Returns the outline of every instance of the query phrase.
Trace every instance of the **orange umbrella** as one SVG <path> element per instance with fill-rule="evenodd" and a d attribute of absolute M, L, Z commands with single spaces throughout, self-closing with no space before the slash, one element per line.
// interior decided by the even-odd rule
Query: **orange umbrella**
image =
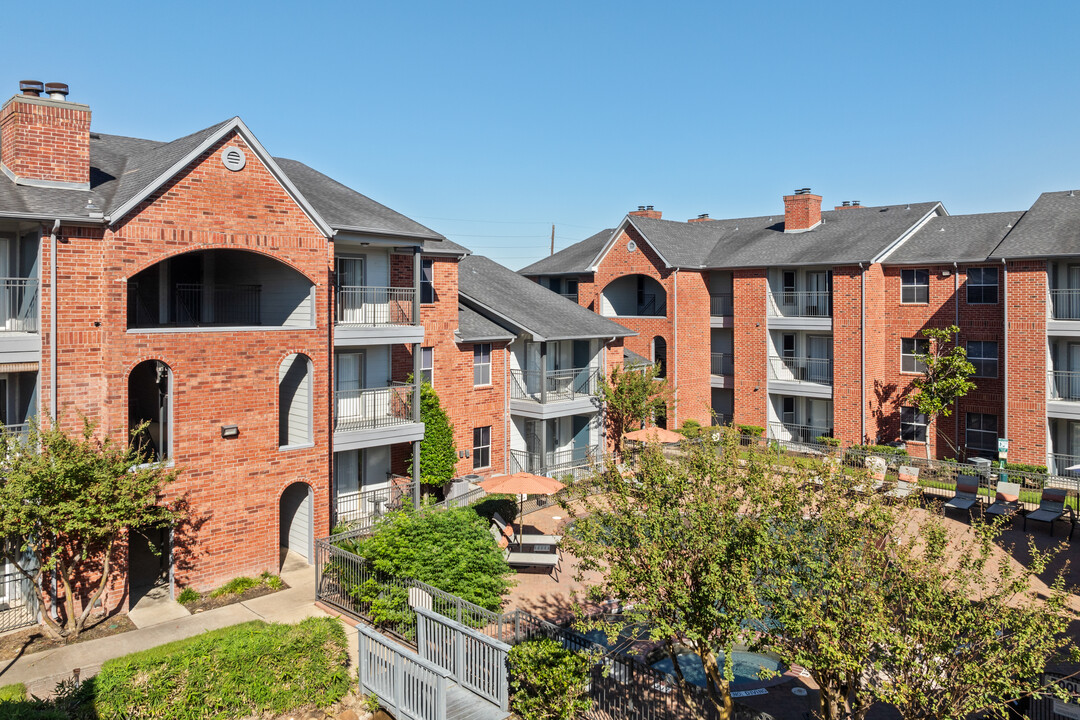
<path fill-rule="evenodd" d="M 552 478 L 525 472 L 519 472 L 510 475 L 490 478 L 478 484 L 489 494 L 500 493 L 519 495 L 537 494 L 550 495 L 564 488 L 564 484 Z M 522 528 L 521 510 L 519 506 L 519 536 Z"/>
<path fill-rule="evenodd" d="M 654 426 L 634 431 L 622 435 L 624 439 L 640 442 L 656 442 L 668 444 L 672 443 L 676 443 L 684 439 L 681 434 L 659 427 Z"/>

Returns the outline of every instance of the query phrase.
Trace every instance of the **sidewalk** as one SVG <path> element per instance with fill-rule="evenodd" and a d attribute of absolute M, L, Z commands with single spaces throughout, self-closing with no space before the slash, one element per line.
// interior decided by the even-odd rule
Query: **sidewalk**
<path fill-rule="evenodd" d="M 39 696 L 50 694 L 58 681 L 71 676 L 74 669 L 79 668 L 82 679 L 95 675 L 106 660 L 193 636 L 206 631 L 255 620 L 274 622 L 295 623 L 307 617 L 327 615 L 315 606 L 315 567 L 307 566 L 302 569 L 282 572 L 282 577 L 289 586 L 286 590 L 247 601 L 160 623 L 121 634 L 27 655 L 10 661 L 0 661 L 0 686 L 20 682 L 25 684 L 29 692 Z M 354 643 L 357 630 L 344 622 L 351 647 Z M 350 657 L 355 653 L 350 646 Z"/>

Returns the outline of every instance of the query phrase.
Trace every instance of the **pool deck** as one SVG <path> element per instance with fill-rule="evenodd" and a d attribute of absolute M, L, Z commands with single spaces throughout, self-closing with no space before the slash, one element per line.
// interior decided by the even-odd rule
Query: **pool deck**
<path fill-rule="evenodd" d="M 584 585 L 599 580 L 598 573 L 586 573 L 581 582 L 576 579 L 578 560 L 570 554 L 562 552 L 561 567 L 555 572 L 522 570 L 517 573 L 515 586 L 508 595 L 506 609 L 523 609 L 557 624 L 573 620 L 575 604 L 585 600 Z M 782 677 L 758 686 L 740 686 L 737 700 L 749 707 L 769 713 L 779 720 L 799 720 L 812 716 L 818 705 L 818 688 L 804 670 L 796 666 L 789 669 Z M 1030 557 L 1029 540 L 1039 549 L 1046 550 L 1063 541 L 1069 531 L 1065 523 L 1058 523 L 1052 538 L 1044 525 L 1032 525 L 1024 533 L 1022 519 L 1016 519 L 1012 527 L 1004 532 L 999 544 L 1001 553 L 1008 553 L 1016 564 L 1025 564 Z M 1074 588 L 1080 587 L 1080 532 L 1070 541 L 1065 541 L 1064 548 L 1047 571 L 1036 581 L 1034 589 L 1041 594 L 1047 590 L 1056 573 L 1064 568 L 1067 586 Z M 566 511 L 556 505 L 551 505 L 524 516 L 525 531 L 543 534 L 561 534 L 568 520 Z M 951 511 L 946 517 L 950 532 L 955 537 L 970 535 L 972 531 L 968 516 Z M 866 720 L 895 720 L 900 717 L 893 707 L 879 704 L 871 708 Z M 1080 596 L 1074 591 L 1070 609 L 1080 616 Z M 1074 621 L 1069 631 L 1080 645 L 1080 622 Z M 1076 672 L 1080 666 L 1054 666 L 1064 672 Z M 915 509 L 912 516 L 913 521 L 928 510 Z M 806 695 L 794 694 L 797 688 L 805 689 Z M 741 695 L 742 692 L 759 692 L 764 694 Z M 600 608 L 585 605 L 592 612 Z"/>

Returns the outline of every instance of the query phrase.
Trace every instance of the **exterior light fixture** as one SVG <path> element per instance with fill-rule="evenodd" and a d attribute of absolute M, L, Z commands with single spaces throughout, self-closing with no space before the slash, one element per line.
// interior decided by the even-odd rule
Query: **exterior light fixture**
<path fill-rule="evenodd" d="M 237 425 L 222 425 L 220 428 L 222 438 L 229 439 L 239 437 L 239 430 Z"/>

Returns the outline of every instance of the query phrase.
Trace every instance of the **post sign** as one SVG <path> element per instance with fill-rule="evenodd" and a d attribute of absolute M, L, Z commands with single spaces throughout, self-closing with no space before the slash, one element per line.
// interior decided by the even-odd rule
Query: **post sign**
<path fill-rule="evenodd" d="M 1005 438 L 998 438 L 998 452 L 1000 460 L 1006 460 L 1008 452 L 1009 440 Z"/>

